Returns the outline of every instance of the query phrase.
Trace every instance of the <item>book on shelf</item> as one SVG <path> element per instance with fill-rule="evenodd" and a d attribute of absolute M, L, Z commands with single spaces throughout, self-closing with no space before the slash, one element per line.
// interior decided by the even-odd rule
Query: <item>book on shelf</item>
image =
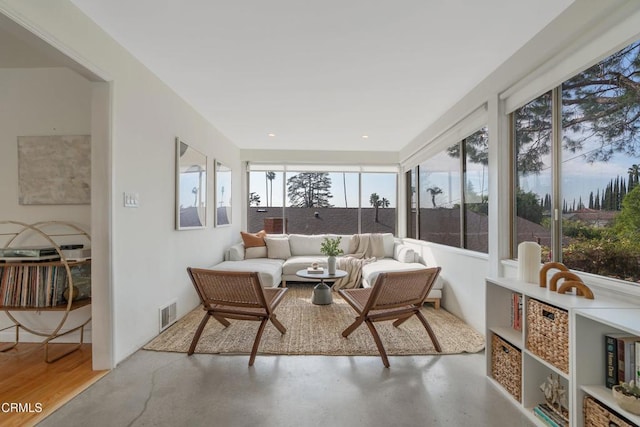
<path fill-rule="evenodd" d="M 551 426 L 562 427 L 568 427 L 569 422 L 565 417 L 561 416 L 558 412 L 554 410 L 546 403 L 542 403 L 533 408 L 534 413 L 546 424 Z"/>
<path fill-rule="evenodd" d="M 546 425 L 552 427 L 562 427 L 545 414 L 539 407 L 534 407 L 533 410 L 534 415 L 539 419 Z"/>
<path fill-rule="evenodd" d="M 511 325 L 514 330 L 518 331 L 522 331 L 522 295 L 516 292 L 512 293 L 511 310 Z"/>
<path fill-rule="evenodd" d="M 77 261 L 86 260 L 91 258 L 91 248 L 75 248 L 73 249 L 62 249 L 63 254 L 68 261 Z"/>
<path fill-rule="evenodd" d="M 308 267 L 307 269 L 307 273 L 312 274 L 322 274 L 324 273 L 324 269 L 321 267 L 314 268 L 312 267 Z"/>
<path fill-rule="evenodd" d="M 58 255 L 56 248 L 47 246 L 26 246 L 22 247 L 17 247 L 5 248 L 0 250 L 0 255 L 4 258 L 10 258 L 41 257 L 45 256 Z"/>
<path fill-rule="evenodd" d="M 617 378 L 618 372 L 617 338 L 608 333 L 605 337 L 605 383 L 606 387 L 611 389 L 613 386 L 618 384 Z"/>
<path fill-rule="evenodd" d="M 631 336 L 625 333 L 610 333 L 605 335 L 605 353 L 606 373 L 605 384 L 607 388 L 611 388 L 621 382 L 627 382 L 631 380 L 636 380 L 638 376 L 637 353 L 638 344 L 640 341 L 640 337 L 636 336 Z"/>

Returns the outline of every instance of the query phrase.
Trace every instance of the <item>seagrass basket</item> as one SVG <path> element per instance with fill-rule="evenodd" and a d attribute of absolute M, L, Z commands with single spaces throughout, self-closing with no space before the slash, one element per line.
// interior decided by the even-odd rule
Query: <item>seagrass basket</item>
<path fill-rule="evenodd" d="M 568 311 L 544 303 L 534 299 L 527 300 L 527 329 L 526 348 L 533 353 L 567 374 L 569 370 L 569 330 Z"/>
<path fill-rule="evenodd" d="M 491 367 L 492 377 L 519 402 L 521 401 L 522 359 L 521 351 L 494 333 L 492 339 L 492 350 Z"/>
<path fill-rule="evenodd" d="M 613 426 L 620 427 L 637 427 L 636 425 L 621 417 L 607 407 L 603 405 L 598 401 L 594 399 L 590 396 L 586 395 L 583 402 L 584 424 L 585 427 L 609 427 Z"/>

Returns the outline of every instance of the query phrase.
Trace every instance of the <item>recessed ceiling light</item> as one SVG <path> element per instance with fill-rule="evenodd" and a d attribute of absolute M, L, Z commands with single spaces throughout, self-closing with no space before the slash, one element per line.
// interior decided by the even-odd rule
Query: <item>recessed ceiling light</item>
<path fill-rule="evenodd" d="M 364 139 L 368 139 L 369 136 L 365 134 L 366 135 L 362 135 L 363 140 Z"/>
<path fill-rule="evenodd" d="M 277 136 L 273 133 L 269 133 L 268 136 L 270 137 L 274 137 Z"/>

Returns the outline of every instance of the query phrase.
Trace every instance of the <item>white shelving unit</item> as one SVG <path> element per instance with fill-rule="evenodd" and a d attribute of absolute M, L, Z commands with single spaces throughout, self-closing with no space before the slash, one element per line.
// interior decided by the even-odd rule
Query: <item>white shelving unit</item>
<path fill-rule="evenodd" d="M 605 387 L 604 334 L 611 332 L 624 332 L 640 336 L 640 306 L 622 301 L 596 297 L 592 300 L 570 294 L 558 294 L 538 285 L 505 278 L 487 278 L 486 283 L 486 372 L 490 380 L 502 391 L 537 425 L 545 426 L 533 413 L 533 408 L 545 400 L 540 387 L 550 374 L 559 377 L 561 385 L 567 390 L 570 427 L 583 426 L 582 402 L 586 392 L 612 408 L 633 422 L 640 425 L 640 417 L 628 413 L 619 409 L 611 397 L 611 391 Z M 566 373 L 527 349 L 526 344 L 527 325 L 526 321 L 527 305 L 531 298 L 567 311 L 569 316 L 569 371 Z M 496 381 L 492 378 L 491 369 L 492 351 L 491 340 L 492 334 L 497 334 L 522 352 L 521 402 L 517 401 Z M 522 331 L 515 330 L 511 325 L 511 313 L 513 293 L 522 295 Z"/>
<path fill-rule="evenodd" d="M 640 308 L 611 308 L 609 309 L 581 309 L 575 311 L 575 329 L 577 358 L 575 364 L 576 399 L 580 407 L 585 394 L 589 394 L 635 424 L 640 426 L 640 416 L 629 413 L 618 406 L 612 398 L 611 390 L 604 386 L 605 378 L 605 354 L 602 350 L 604 343 L 604 334 L 625 332 L 631 335 L 640 336 Z M 582 410 L 577 414 L 579 425 L 583 425 Z M 579 357 L 582 355 L 589 355 L 589 357 Z"/>

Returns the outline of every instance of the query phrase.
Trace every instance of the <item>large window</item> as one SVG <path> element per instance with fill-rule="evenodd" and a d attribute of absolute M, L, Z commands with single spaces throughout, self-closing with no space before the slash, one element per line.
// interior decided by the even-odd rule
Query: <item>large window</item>
<path fill-rule="evenodd" d="M 567 80 L 559 87 L 513 112 L 517 175 L 515 189 L 517 242 L 524 240 L 538 240 L 544 246 L 543 261 L 552 260 L 561 261 L 573 269 L 636 282 L 640 279 L 640 191 L 637 186 L 640 167 L 640 42 L 636 42 Z"/>
<path fill-rule="evenodd" d="M 550 91 L 525 105 L 513 114 L 515 153 L 515 236 L 517 244 L 526 241 L 534 241 L 542 245 L 545 249 L 545 258 L 550 253 L 551 245 L 551 237 L 550 222 L 552 183 L 551 154 L 551 130 L 552 97 Z"/>
<path fill-rule="evenodd" d="M 252 166 L 249 175 L 249 195 L 247 219 L 249 231 L 254 232 L 264 229 L 269 233 L 321 234 L 325 233 L 348 234 L 371 232 L 396 234 L 397 172 L 376 172 L 354 171 L 357 167 L 348 168 L 348 171 L 337 171 L 324 167 L 289 167 L 274 165 L 270 171 L 268 166 Z"/>
<path fill-rule="evenodd" d="M 422 240 L 483 252 L 488 252 L 488 146 L 487 129 L 483 128 L 463 140 L 448 147 L 419 165 L 417 171 L 413 170 L 407 173 L 407 185 L 408 237 L 417 236 Z"/>

